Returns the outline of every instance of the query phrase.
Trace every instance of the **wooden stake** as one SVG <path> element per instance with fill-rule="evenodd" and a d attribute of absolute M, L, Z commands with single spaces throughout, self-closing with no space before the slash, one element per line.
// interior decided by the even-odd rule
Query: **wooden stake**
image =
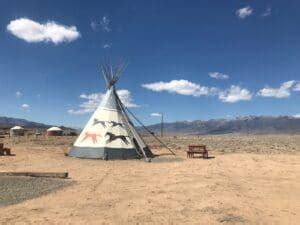
<path fill-rule="evenodd" d="M 0 176 L 25 176 L 38 177 L 55 178 L 68 178 L 68 172 L 0 172 Z"/>

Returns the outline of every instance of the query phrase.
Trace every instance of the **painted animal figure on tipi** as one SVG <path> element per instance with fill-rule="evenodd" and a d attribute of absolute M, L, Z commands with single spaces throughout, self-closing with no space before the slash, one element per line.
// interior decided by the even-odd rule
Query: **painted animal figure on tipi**
<path fill-rule="evenodd" d="M 98 143 L 97 141 L 97 137 L 101 137 L 101 135 L 99 134 L 93 133 L 85 132 L 84 137 L 81 141 L 81 142 L 85 141 L 89 138 L 91 138 L 91 139 L 93 143 L 94 144 Z"/>
<path fill-rule="evenodd" d="M 123 128 L 124 128 L 123 124 L 118 122 L 113 121 L 109 121 L 109 123 L 113 124 L 110 126 L 113 127 L 119 126 Z"/>
<path fill-rule="evenodd" d="M 126 144 L 128 145 L 129 143 L 126 137 L 127 137 L 129 136 L 121 135 L 116 135 L 110 132 L 108 132 L 104 135 L 107 136 L 109 136 L 109 139 L 105 142 L 108 143 L 109 143 L 115 140 L 120 139 Z"/>
<path fill-rule="evenodd" d="M 115 85 L 127 64 L 121 60 L 115 65 L 110 64 L 109 59 L 101 65 L 101 70 L 105 79 L 107 91 L 102 97 L 101 101 L 95 111 L 91 116 L 81 133 L 70 150 L 69 156 L 81 158 L 106 159 L 136 159 L 144 156 L 146 158 L 154 156 L 131 121 L 128 114 L 129 112 L 121 101 L 116 88 Z M 138 153 L 142 151 L 142 155 Z"/>
<path fill-rule="evenodd" d="M 95 118 L 92 125 L 94 126 L 98 124 L 101 124 L 103 127 L 107 127 L 106 126 L 105 122 L 107 121 L 102 121 Z"/>

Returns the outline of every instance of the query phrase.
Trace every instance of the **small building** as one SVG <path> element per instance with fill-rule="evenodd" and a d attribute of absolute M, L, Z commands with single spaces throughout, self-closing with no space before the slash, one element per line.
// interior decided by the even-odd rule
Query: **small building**
<path fill-rule="evenodd" d="M 23 136 L 24 136 L 25 132 L 25 129 L 23 127 L 19 126 L 15 126 L 11 128 L 10 131 L 10 137 Z"/>
<path fill-rule="evenodd" d="M 57 127 L 52 127 L 48 129 L 47 132 L 47 136 L 62 136 L 63 134 L 63 130 L 61 128 Z"/>

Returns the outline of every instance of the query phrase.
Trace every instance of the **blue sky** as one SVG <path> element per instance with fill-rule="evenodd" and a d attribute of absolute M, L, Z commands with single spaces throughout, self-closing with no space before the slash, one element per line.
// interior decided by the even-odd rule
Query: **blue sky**
<path fill-rule="evenodd" d="M 125 58 L 129 64 L 126 70 L 117 84 L 122 100 L 142 120 L 147 124 L 158 122 L 159 118 L 150 114 L 163 112 L 167 121 L 221 118 L 249 115 L 300 115 L 300 63 L 300 26 L 299 1 L 254 0 L 216 1 L 134 1 L 11 1 L 1 0 L 0 5 L 0 97 L 0 116 L 17 117 L 52 124 L 80 127 L 84 125 L 105 91 L 104 80 L 100 72 L 100 64 L 104 56 L 114 59 Z"/>

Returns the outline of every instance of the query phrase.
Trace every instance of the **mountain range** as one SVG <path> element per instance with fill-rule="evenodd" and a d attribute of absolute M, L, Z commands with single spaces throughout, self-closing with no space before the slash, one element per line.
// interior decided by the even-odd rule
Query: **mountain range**
<path fill-rule="evenodd" d="M 14 118 L 6 117 L 0 117 L 0 128 L 10 128 L 14 126 L 20 126 L 28 128 L 46 128 L 50 126 L 51 125 L 48 125 L 41 123 L 34 122 L 23 119 Z"/>
<path fill-rule="evenodd" d="M 283 133 L 292 134 L 300 133 L 300 118 L 297 118 L 289 116 L 280 116 L 276 117 L 268 116 L 246 116 L 244 117 L 239 117 L 232 119 L 213 119 L 205 121 L 201 120 L 189 121 L 181 121 L 168 123 L 164 123 L 164 132 L 169 133 L 196 134 L 216 134 L 239 133 L 266 134 L 285 134 Z M 155 125 L 147 126 L 150 130 L 159 134 L 161 125 L 159 124 L 153 124 Z"/>
<path fill-rule="evenodd" d="M 268 116 L 248 116 L 244 117 L 239 117 L 232 119 L 217 119 L 205 120 L 183 121 L 164 123 L 164 133 L 193 134 L 217 134 L 240 133 L 265 134 L 285 134 L 283 133 L 291 134 L 295 134 L 300 133 L 300 118 L 297 118 L 289 116 L 280 116 L 276 117 Z M 17 125 L 27 128 L 46 128 L 52 126 L 41 123 L 34 122 L 23 119 L 12 118 L 6 117 L 0 117 L 0 128 L 10 128 Z M 156 124 L 147 126 L 148 129 L 155 133 L 159 133 L 161 128 L 161 124 Z M 143 130 L 140 127 L 139 130 Z"/>

